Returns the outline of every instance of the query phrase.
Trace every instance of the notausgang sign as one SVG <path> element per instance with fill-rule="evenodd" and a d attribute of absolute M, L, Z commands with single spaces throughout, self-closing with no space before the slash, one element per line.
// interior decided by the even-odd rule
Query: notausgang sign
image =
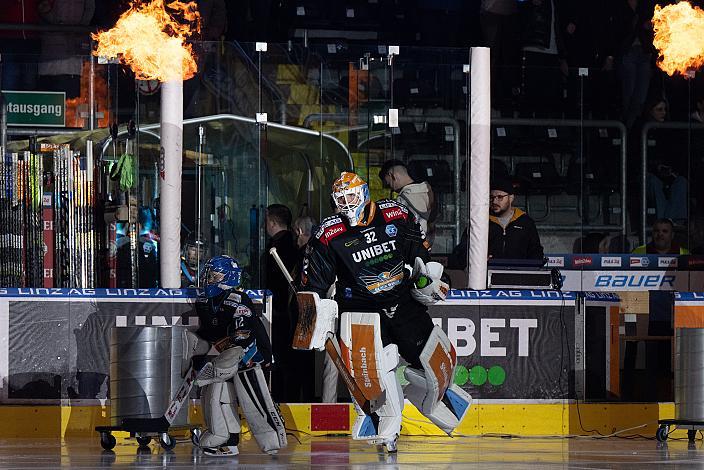
<path fill-rule="evenodd" d="M 61 127 L 65 126 L 65 92 L 8 91 L 2 91 L 3 98 L 7 109 L 7 123 L 11 126 L 42 126 Z"/>

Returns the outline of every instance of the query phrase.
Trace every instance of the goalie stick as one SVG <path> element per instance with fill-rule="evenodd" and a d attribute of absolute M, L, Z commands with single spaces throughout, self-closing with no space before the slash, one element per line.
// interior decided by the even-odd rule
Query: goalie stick
<path fill-rule="evenodd" d="M 328 336 L 325 342 L 325 349 L 330 357 L 355 400 L 362 410 L 373 419 L 375 426 L 378 426 L 378 416 L 375 411 L 385 402 L 385 393 L 383 392 L 378 398 L 371 400 L 366 397 L 346 366 L 343 361 L 339 351 L 338 340 L 332 331 Z M 287 281 L 291 290 L 296 295 L 297 299 L 303 305 L 302 309 L 299 305 L 299 311 L 310 311 L 312 299 L 308 296 L 302 295 L 297 290 L 293 283 L 292 278 L 278 254 L 276 248 L 272 247 L 269 252 L 276 262 Z M 312 320 L 311 315 L 300 315 L 299 321 L 296 327 L 296 332 L 294 338 L 300 335 L 300 328 L 310 329 L 312 325 L 302 325 L 302 320 L 310 322 Z"/>

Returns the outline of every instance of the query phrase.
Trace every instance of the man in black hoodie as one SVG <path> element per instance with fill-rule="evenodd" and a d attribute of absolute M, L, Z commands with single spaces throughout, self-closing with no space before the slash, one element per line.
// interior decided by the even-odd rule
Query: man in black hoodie
<path fill-rule="evenodd" d="M 543 259 L 543 250 L 534 221 L 523 211 L 512 206 L 514 199 L 512 181 L 499 179 L 492 182 L 490 193 L 490 218 L 488 240 L 488 252 L 489 258 L 498 259 Z"/>
<path fill-rule="evenodd" d="M 490 199 L 490 220 L 488 234 L 488 259 L 534 259 L 539 260 L 544 258 L 543 250 L 534 221 L 523 211 L 512 206 L 514 198 L 512 182 L 507 179 L 496 179 L 491 182 Z M 447 269 L 464 269 L 467 264 L 467 229 L 465 231 L 460 242 L 454 249 L 449 259 Z"/>

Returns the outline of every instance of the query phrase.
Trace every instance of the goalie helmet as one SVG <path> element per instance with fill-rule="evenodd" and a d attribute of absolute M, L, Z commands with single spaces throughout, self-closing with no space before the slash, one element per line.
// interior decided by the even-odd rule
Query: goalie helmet
<path fill-rule="evenodd" d="M 359 223 L 363 216 L 365 207 L 369 204 L 370 200 L 369 188 L 367 184 L 361 177 L 354 173 L 348 172 L 342 172 L 339 178 L 335 180 L 332 186 L 332 197 L 338 210 L 349 219 L 350 225 L 355 226 Z"/>
<path fill-rule="evenodd" d="M 211 258 L 206 263 L 201 274 L 201 283 L 208 298 L 213 298 L 226 291 L 240 286 L 242 279 L 242 270 L 235 259 L 224 255 Z"/>

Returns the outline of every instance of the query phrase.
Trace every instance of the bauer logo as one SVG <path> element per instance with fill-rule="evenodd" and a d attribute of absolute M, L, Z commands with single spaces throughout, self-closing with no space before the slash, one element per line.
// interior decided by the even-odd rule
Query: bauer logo
<path fill-rule="evenodd" d="M 658 267 L 663 267 L 667 268 L 672 267 L 677 267 L 678 263 L 678 258 L 676 257 L 662 257 L 658 258 Z"/>
<path fill-rule="evenodd" d="M 649 259 L 646 257 L 631 257 L 630 260 L 630 267 L 648 267 L 650 263 Z"/>
<path fill-rule="evenodd" d="M 572 263 L 574 267 L 590 266 L 593 262 L 593 260 L 591 256 L 577 256 L 573 258 Z"/>
<path fill-rule="evenodd" d="M 565 258 L 561 256 L 549 256 L 547 261 L 546 266 L 551 267 L 564 267 L 565 263 Z"/>
<path fill-rule="evenodd" d="M 601 260 L 601 266 L 604 267 L 621 267 L 622 265 L 622 261 L 621 257 L 617 256 L 604 256 Z"/>

